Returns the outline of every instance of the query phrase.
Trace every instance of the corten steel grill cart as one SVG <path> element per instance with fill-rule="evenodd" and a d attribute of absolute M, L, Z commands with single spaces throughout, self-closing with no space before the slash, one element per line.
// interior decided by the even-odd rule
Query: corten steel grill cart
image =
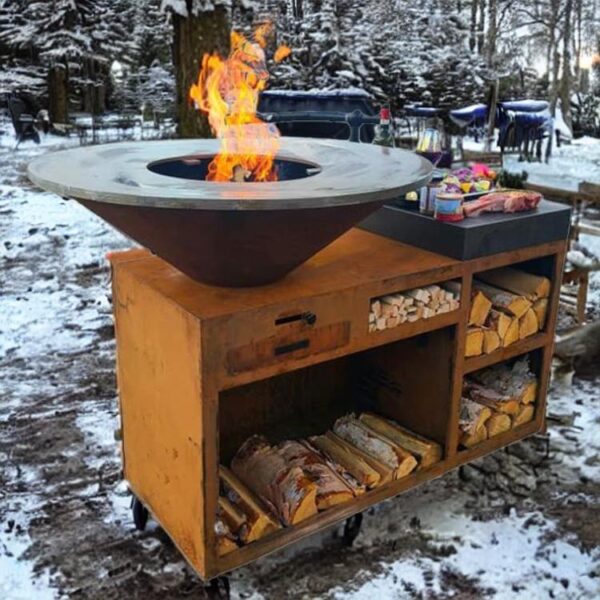
<path fill-rule="evenodd" d="M 548 385 L 561 275 L 566 244 L 564 239 L 460 262 L 362 230 L 352 229 L 279 281 L 265 286 L 240 289 L 216 287 L 196 281 L 143 248 L 111 255 L 118 358 L 118 375 L 125 477 L 137 499 L 134 507 L 141 526 L 148 508 L 203 580 L 214 578 L 333 524 L 360 514 L 366 508 L 544 428 L 545 400 Z M 441 461 L 317 514 L 293 526 L 279 530 L 223 556 L 218 556 L 215 529 L 219 491 L 218 464 L 227 464 L 246 437 L 258 433 L 275 442 L 325 432 L 339 416 L 366 408 L 357 378 L 365 370 L 374 369 L 394 386 L 394 394 L 376 394 L 368 399 L 368 408 L 443 446 Z M 464 358 L 468 311 L 473 275 L 486 270 L 515 263 L 523 270 L 552 279 L 546 326 L 537 334 L 483 356 Z M 458 426 L 463 377 L 475 370 L 527 354 L 538 381 L 534 420 L 495 436 L 465 451 L 458 448 Z M 453 280 L 462 283 L 459 309 L 381 331 L 369 332 L 368 316 L 372 299 L 400 291 Z M 77 197 L 83 192 L 67 188 L 61 193 Z M 32 178 L 52 188 L 34 171 Z M 233 234 L 227 244 L 236 247 Z"/>

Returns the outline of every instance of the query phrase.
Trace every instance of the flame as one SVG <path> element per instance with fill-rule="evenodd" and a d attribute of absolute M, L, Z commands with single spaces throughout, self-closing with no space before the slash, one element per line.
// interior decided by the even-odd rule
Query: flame
<path fill-rule="evenodd" d="M 274 158 L 280 146 L 280 134 L 276 126 L 264 122 L 256 116 L 259 94 L 265 88 L 269 76 L 266 67 L 265 47 L 272 28 L 271 23 L 264 23 L 255 30 L 252 42 L 236 31 L 231 33 L 231 52 L 225 60 L 215 53 L 203 56 L 197 83 L 191 86 L 190 97 L 199 109 L 207 113 L 211 129 L 221 143 L 219 152 L 209 166 L 207 180 L 214 181 L 242 181 L 248 179 L 255 181 L 275 181 L 277 176 L 273 166 Z M 276 59 L 282 60 L 292 52 L 288 47 L 282 45 L 275 53 Z"/>
<path fill-rule="evenodd" d="M 285 45 L 280 45 L 277 49 L 274 55 L 274 62 L 279 63 L 290 55 L 292 51 L 289 47 Z"/>

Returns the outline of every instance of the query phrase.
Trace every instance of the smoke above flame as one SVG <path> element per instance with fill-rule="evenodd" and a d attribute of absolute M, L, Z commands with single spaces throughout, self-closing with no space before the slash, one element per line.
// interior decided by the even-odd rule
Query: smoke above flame
<path fill-rule="evenodd" d="M 220 151 L 209 166 L 207 181 L 273 181 L 277 179 L 274 167 L 274 159 L 279 148 L 280 133 L 276 127 L 259 119 L 256 114 L 260 91 L 265 89 L 269 77 L 266 66 L 265 48 L 273 26 L 267 22 L 256 29 L 251 40 L 236 32 L 231 32 L 231 52 L 225 60 L 216 53 L 203 55 L 197 82 L 190 87 L 190 97 L 199 109 L 208 114 L 209 123 L 214 134 L 220 141 Z M 291 50 L 286 46 L 281 46 L 275 51 L 274 60 L 279 62 L 289 56 Z"/>

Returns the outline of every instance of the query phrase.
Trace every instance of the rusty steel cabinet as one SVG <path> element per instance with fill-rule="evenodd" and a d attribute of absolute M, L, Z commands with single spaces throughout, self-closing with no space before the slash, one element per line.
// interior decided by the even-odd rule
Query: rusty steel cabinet
<path fill-rule="evenodd" d="M 124 473 L 134 495 L 147 507 L 201 577 L 207 580 L 251 561 L 469 461 L 542 429 L 565 242 L 561 241 L 462 262 L 402 244 L 355 228 L 276 284 L 246 289 L 218 288 L 196 283 L 145 249 L 112 254 L 113 284 Z M 398 399 L 377 399 L 377 411 L 440 443 L 444 449 L 442 462 L 380 487 L 221 557 L 217 556 L 214 529 L 217 511 L 219 462 L 227 464 L 245 437 L 258 432 L 274 441 L 324 432 L 338 416 L 359 408 L 355 388 L 355 376 L 368 363 L 400 382 Z M 472 275 L 479 271 L 516 263 L 553 280 L 546 330 L 512 345 L 482 357 L 463 358 Z M 458 449 L 458 424 L 463 374 L 528 352 L 532 357 L 539 383 L 535 419 L 466 450 Z M 368 332 L 368 314 L 372 297 L 450 280 L 462 282 L 460 309 L 382 331 Z"/>

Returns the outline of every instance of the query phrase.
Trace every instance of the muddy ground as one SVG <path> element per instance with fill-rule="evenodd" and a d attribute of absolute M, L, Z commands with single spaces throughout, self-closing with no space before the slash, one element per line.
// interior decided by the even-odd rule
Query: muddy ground
<path fill-rule="evenodd" d="M 114 342 L 106 251 L 127 247 L 130 243 L 73 202 L 34 190 L 23 173 L 27 160 L 44 149 L 26 149 L 15 154 L 4 147 L 0 149 L 0 557 L 0 596 L 7 599 L 56 597 L 96 599 L 205 597 L 205 589 L 163 532 L 153 524 L 142 534 L 133 528 L 126 486 L 122 483 L 119 450 L 111 435 L 118 424 L 114 363 Z M 600 439 L 600 372 L 592 371 L 585 380 L 576 376 L 572 387 L 556 384 L 550 400 L 549 438 L 534 437 L 368 511 L 361 533 L 352 548 L 342 546 L 338 527 L 237 572 L 231 577 L 233 598 L 524 598 L 592 598 L 600 596 Z"/>

